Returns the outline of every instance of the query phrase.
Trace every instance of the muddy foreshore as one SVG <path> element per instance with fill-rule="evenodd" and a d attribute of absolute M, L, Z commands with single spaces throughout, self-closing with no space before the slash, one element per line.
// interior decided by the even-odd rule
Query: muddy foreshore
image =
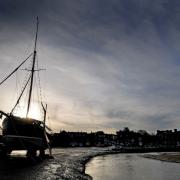
<path fill-rule="evenodd" d="M 163 153 L 151 154 L 147 154 L 143 155 L 143 157 L 157 160 L 169 162 L 180 163 L 180 152 L 165 152 Z"/>
<path fill-rule="evenodd" d="M 82 180 L 88 180 L 92 179 L 89 175 L 85 174 L 85 167 L 87 162 L 92 158 L 99 155 L 103 155 L 113 153 L 112 151 L 107 148 L 56 148 L 58 149 L 53 149 L 53 153 L 54 159 L 48 159 L 44 160 L 38 159 L 34 159 L 33 161 L 29 161 L 25 156 L 26 155 L 18 154 L 18 153 L 13 155 L 9 158 L 6 160 L 0 160 L 0 174 L 1 180 L 17 180 L 21 179 L 26 180 L 57 180 L 55 179 L 62 180 L 73 180 L 77 179 Z"/>
<path fill-rule="evenodd" d="M 49 159 L 43 160 L 37 159 L 33 161 L 29 161 L 24 155 L 18 154 L 12 155 L 9 159 L 5 160 L 0 160 L 0 174 L 1 180 L 17 180 L 21 179 L 26 180 L 45 180 L 43 179 L 50 180 L 73 180 L 77 179 L 82 180 L 91 180 L 92 178 L 89 174 L 85 174 L 86 163 L 90 160 L 96 156 L 111 154 L 119 153 L 121 152 L 109 150 L 108 148 L 56 148 L 58 149 L 53 149 L 53 153 L 54 159 Z M 146 158 L 156 159 L 159 160 L 173 162 L 180 162 L 180 153 L 174 153 L 153 153 L 143 154 L 142 156 Z"/>

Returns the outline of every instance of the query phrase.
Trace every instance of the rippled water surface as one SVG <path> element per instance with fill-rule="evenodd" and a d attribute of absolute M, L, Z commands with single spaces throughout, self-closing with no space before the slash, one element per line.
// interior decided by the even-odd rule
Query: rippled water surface
<path fill-rule="evenodd" d="M 87 164 L 86 169 L 86 173 L 91 175 L 92 176 L 94 180 L 179 180 L 180 178 L 180 164 L 176 163 L 163 162 L 161 161 L 144 158 L 136 154 L 115 154 L 113 155 L 99 156 L 95 158 Z"/>

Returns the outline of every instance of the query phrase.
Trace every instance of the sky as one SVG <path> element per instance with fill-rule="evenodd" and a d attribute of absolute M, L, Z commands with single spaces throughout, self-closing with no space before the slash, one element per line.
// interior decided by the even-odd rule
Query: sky
<path fill-rule="evenodd" d="M 38 61 L 41 68 L 47 69 L 40 72 L 43 98 L 48 105 L 48 111 L 49 123 L 53 130 L 58 132 L 63 129 L 69 131 L 97 131 L 102 130 L 106 132 L 114 132 L 125 127 L 136 130 L 143 129 L 154 133 L 157 129 L 179 129 L 180 125 L 180 13 L 180 1 L 176 0 L 78 0 L 33 0 L 29 1 L 25 0 L 0 0 L 0 80 L 9 73 L 33 51 L 33 46 L 35 33 L 36 15 L 40 19 L 39 29 L 38 44 L 37 48 L 38 52 Z M 7 82 L 0 87 L 0 109 L 8 112 L 12 109 L 20 89 L 18 81 L 25 72 L 19 72 Z"/>

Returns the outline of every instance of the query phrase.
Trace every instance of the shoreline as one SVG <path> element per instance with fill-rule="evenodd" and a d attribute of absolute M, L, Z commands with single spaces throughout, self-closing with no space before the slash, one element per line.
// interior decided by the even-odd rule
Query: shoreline
<path fill-rule="evenodd" d="M 81 171 L 82 175 L 83 175 L 89 179 L 92 180 L 93 179 L 91 175 L 85 173 L 86 169 L 86 166 L 88 162 L 89 162 L 94 158 L 98 156 L 108 155 L 109 154 L 114 154 L 109 152 L 110 151 L 106 151 L 104 152 L 99 152 L 93 155 L 90 155 L 84 158 L 86 159 L 82 160 L 81 164 L 82 166 L 82 173 Z"/>
<path fill-rule="evenodd" d="M 92 180 L 93 179 L 91 175 L 85 173 L 87 163 L 88 163 L 94 158 L 98 156 L 112 155 L 115 154 L 120 154 L 122 153 L 118 151 L 108 150 L 103 152 L 99 152 L 96 154 L 87 156 L 85 160 L 82 161 L 83 171 L 82 170 L 83 175 L 84 175 Z"/>
<path fill-rule="evenodd" d="M 180 152 L 157 152 L 157 154 L 148 154 L 138 153 L 139 155 L 142 154 L 144 155 L 140 155 L 144 158 L 147 158 L 161 161 L 175 163 L 180 163 Z M 100 152 L 94 155 L 91 155 L 86 158 L 82 163 L 83 168 L 83 172 L 82 172 L 84 175 L 92 180 L 93 178 L 90 174 L 86 174 L 86 167 L 87 163 L 88 163 L 94 158 L 98 156 L 110 155 L 117 154 L 122 154 L 122 152 L 118 151 L 107 150 L 106 152 Z M 129 153 L 132 154 L 134 153 Z"/>
<path fill-rule="evenodd" d="M 72 180 L 76 179 L 83 180 L 92 180 L 91 174 L 86 174 L 87 163 L 89 162 L 94 158 L 98 156 L 103 156 L 117 154 L 125 154 L 119 151 L 115 151 L 111 149 L 107 148 L 56 148 L 58 149 L 53 149 L 53 153 L 54 159 L 50 159 L 42 161 L 29 162 L 25 156 L 17 153 L 11 156 L 8 160 L 4 161 L 0 160 L 0 178 L 9 180 L 14 179 L 22 179 L 26 180 L 30 179 L 34 180 L 39 179 L 39 180 L 48 179 L 67 179 Z M 154 159 L 167 161 L 176 162 L 180 163 L 180 152 L 173 152 L 167 153 L 163 152 L 159 153 L 134 153 L 145 158 L 149 158 Z M 131 154 L 133 153 L 126 153 Z"/>
<path fill-rule="evenodd" d="M 176 163 L 180 163 L 180 152 L 161 152 L 163 153 L 153 154 L 146 154 L 141 157 L 157 160 L 167 162 Z"/>

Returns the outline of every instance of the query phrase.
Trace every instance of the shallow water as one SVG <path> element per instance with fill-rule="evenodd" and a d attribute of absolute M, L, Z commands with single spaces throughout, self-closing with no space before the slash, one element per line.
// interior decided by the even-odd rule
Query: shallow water
<path fill-rule="evenodd" d="M 100 156 L 96 157 L 87 164 L 86 169 L 86 173 L 92 176 L 94 180 L 178 180 L 180 179 L 180 175 L 179 171 L 180 167 L 180 164 L 176 163 L 163 162 L 161 161 L 144 158 L 141 156 L 137 154 L 112 154 L 114 155 L 110 155 Z"/>

